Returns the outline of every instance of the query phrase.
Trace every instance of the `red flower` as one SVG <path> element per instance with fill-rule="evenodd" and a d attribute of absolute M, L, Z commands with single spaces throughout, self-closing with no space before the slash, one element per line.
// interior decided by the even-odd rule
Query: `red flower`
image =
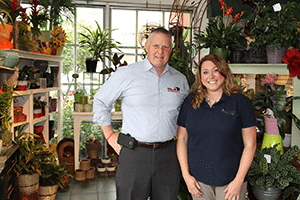
<path fill-rule="evenodd" d="M 231 7 L 227 7 L 229 8 L 225 11 L 225 15 L 229 15 L 233 12 L 233 8 Z"/>
<path fill-rule="evenodd" d="M 13 11 L 17 11 L 21 9 L 20 5 L 18 4 L 18 0 L 13 0 L 11 3 L 12 12 Z"/>
<path fill-rule="evenodd" d="M 1 95 L 4 91 L 0 89 L 0 93 Z"/>
<path fill-rule="evenodd" d="M 289 76 L 292 77 L 297 76 L 300 80 L 300 52 L 299 52 L 294 48 L 291 50 L 287 50 L 286 54 L 283 56 L 282 61 L 287 64 L 288 64 L 288 68 L 290 73 Z"/>

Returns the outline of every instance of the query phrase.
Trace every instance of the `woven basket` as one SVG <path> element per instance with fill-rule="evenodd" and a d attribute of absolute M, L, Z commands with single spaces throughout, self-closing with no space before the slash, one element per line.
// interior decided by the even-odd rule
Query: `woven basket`
<path fill-rule="evenodd" d="M 40 186 L 39 189 L 39 200 L 55 200 L 58 187 L 58 185 L 54 185 L 52 186 Z"/>
<path fill-rule="evenodd" d="M 91 167 L 90 169 L 86 171 L 86 178 L 89 179 L 94 179 L 95 177 L 95 167 Z"/>
<path fill-rule="evenodd" d="M 38 191 L 39 185 L 39 174 L 35 173 L 37 174 L 29 175 L 25 174 L 18 177 L 18 188 L 20 193 L 26 195 L 32 194 L 33 193 L 37 191 Z"/>
<path fill-rule="evenodd" d="M 82 159 L 80 162 L 80 169 L 84 171 L 86 171 L 90 169 L 91 167 L 90 163 L 90 159 Z"/>
<path fill-rule="evenodd" d="M 79 169 L 75 171 L 75 180 L 78 181 L 84 181 L 86 179 L 86 175 L 85 171 Z"/>
<path fill-rule="evenodd" d="M 94 140 L 93 142 L 87 141 L 85 143 L 86 148 L 88 156 L 90 159 L 99 158 L 99 157 L 100 141 L 98 140 Z"/>

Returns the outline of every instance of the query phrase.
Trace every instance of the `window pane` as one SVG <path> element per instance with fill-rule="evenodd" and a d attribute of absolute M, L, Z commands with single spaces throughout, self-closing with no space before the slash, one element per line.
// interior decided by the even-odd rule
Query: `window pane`
<path fill-rule="evenodd" d="M 116 41 L 120 42 L 122 44 L 119 46 L 134 47 L 136 44 L 135 39 L 136 33 L 135 35 L 136 29 L 136 11 L 128 10 L 117 10 L 113 9 L 112 12 L 112 19 L 111 23 L 112 29 L 117 29 L 112 32 L 112 38 Z M 127 17 L 122 17 L 122 16 L 126 16 Z"/>

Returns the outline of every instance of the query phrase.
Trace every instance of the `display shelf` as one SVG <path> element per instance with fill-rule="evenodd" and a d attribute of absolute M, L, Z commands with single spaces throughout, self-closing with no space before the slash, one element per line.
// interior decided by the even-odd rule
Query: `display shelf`
<path fill-rule="evenodd" d="M 44 125 L 43 134 L 47 148 L 49 145 L 49 123 L 51 116 L 55 113 L 57 114 L 57 118 L 59 123 L 57 123 L 57 128 L 58 140 L 60 140 L 61 128 L 61 104 L 61 92 L 60 73 L 58 73 L 57 81 L 57 85 L 54 87 L 48 87 L 44 89 L 31 89 L 24 91 L 14 91 L 14 98 L 19 101 L 19 106 L 23 107 L 23 112 L 26 116 L 26 121 L 23 121 L 14 123 L 14 107 L 16 107 L 16 103 L 12 103 L 11 110 L 12 122 L 13 120 L 12 126 L 13 140 L 17 133 L 14 133 L 17 127 L 25 125 L 25 131 L 34 133 L 34 125 Z M 33 65 L 36 60 L 48 61 L 49 65 L 47 71 L 51 72 L 50 71 L 51 66 L 57 66 L 60 68 L 63 57 L 36 53 L 29 52 L 13 49 L 6 49 L 5 51 L 18 53 L 20 60 L 17 67 L 18 69 L 22 69 L 26 65 L 34 66 Z M 38 118 L 34 118 L 34 106 L 33 101 L 34 97 L 38 97 L 42 95 L 47 103 L 45 107 L 45 115 Z M 56 111 L 50 112 L 49 108 L 51 104 L 49 98 L 52 92 L 55 92 L 57 100 L 57 107 Z"/>
<path fill-rule="evenodd" d="M 289 75 L 289 71 L 287 67 L 287 64 L 260 64 L 256 63 L 258 64 L 229 64 L 229 66 L 233 74 L 272 74 L 285 75 Z M 300 130 L 298 129 L 293 120 L 292 127 L 292 145 L 298 145 L 300 148 Z M 293 90 L 294 96 L 300 96 L 300 79 L 296 78 L 293 78 Z M 300 100 L 294 100 L 293 103 L 293 111 L 292 111 L 296 116 L 300 117 Z"/>

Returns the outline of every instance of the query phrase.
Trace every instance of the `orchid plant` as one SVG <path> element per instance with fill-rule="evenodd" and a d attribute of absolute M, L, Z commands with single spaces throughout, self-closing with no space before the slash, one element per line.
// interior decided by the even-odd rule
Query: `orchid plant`
<path fill-rule="evenodd" d="M 244 13 L 244 10 L 240 13 L 238 13 L 232 17 L 233 8 L 225 5 L 224 0 L 219 0 L 221 7 L 222 12 L 223 10 L 223 16 L 217 16 L 216 18 L 210 19 L 209 23 L 205 30 L 200 32 L 200 34 L 195 34 L 195 41 L 198 45 L 197 49 L 208 48 L 221 48 L 225 49 L 226 48 L 230 45 L 234 45 L 239 46 L 238 42 L 235 40 L 241 33 L 242 27 L 237 27 L 237 22 L 241 17 Z"/>

